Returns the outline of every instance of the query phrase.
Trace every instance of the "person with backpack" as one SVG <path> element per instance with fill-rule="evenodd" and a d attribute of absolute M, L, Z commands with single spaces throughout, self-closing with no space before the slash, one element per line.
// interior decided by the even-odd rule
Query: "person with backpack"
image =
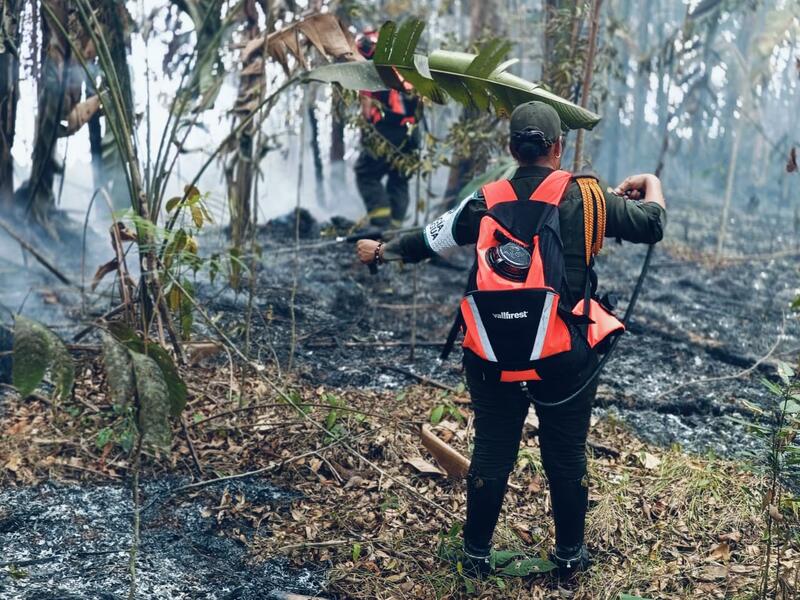
<path fill-rule="evenodd" d="M 584 535 L 588 498 L 586 443 L 596 386 L 598 355 L 611 337 L 625 329 L 598 294 L 594 260 L 606 236 L 649 245 L 662 240 L 667 211 L 659 178 L 648 174 L 629 176 L 612 192 L 604 192 L 594 175 L 574 175 L 560 169 L 563 146 L 561 120 L 550 105 L 535 101 L 519 105 L 511 114 L 509 151 L 519 165 L 511 179 L 488 184 L 423 229 L 388 242 L 362 240 L 357 243 L 357 257 L 366 265 L 395 259 L 414 263 L 459 245 L 475 244 L 476 259 L 460 309 L 459 326 L 464 333 L 463 362 L 475 417 L 474 449 L 467 479 L 467 515 L 463 533 L 463 568 L 478 577 L 490 571 L 491 543 L 509 478 L 518 453 L 524 422 L 532 402 L 537 412 L 542 463 L 548 479 L 556 539 L 551 557 L 561 578 L 568 578 L 590 566 Z"/>

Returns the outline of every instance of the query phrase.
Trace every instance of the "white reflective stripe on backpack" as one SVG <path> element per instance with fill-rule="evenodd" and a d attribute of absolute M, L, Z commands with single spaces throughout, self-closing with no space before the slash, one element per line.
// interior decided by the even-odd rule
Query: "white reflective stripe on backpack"
<path fill-rule="evenodd" d="M 541 357 L 550 319 L 550 316 L 555 297 L 555 293 L 548 293 L 543 306 L 539 322 L 535 340 L 532 352 L 530 357 L 530 361 L 537 360 Z"/>
<path fill-rule="evenodd" d="M 473 318 L 476 325 L 477 333 L 479 338 L 487 360 L 491 362 L 497 362 L 497 359 L 488 337 L 485 327 L 474 299 L 471 295 L 467 295 L 466 299 L 472 313 Z"/>

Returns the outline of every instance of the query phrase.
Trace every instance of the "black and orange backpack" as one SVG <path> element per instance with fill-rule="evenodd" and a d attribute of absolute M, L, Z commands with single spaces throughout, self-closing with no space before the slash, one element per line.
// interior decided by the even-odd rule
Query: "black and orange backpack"
<path fill-rule="evenodd" d="M 575 328 L 583 333 L 589 346 L 593 348 L 611 335 L 625 330 L 623 324 L 591 295 L 589 272 L 593 264 L 593 257 L 601 250 L 605 229 L 605 198 L 595 178 L 587 176 L 574 177 L 570 172 L 558 170 L 550 174 L 527 199 L 518 198 L 510 181 L 501 180 L 482 187 L 488 212 L 482 217 L 476 247 L 476 263 L 471 276 L 469 288 L 460 305 L 464 352 L 498 371 L 500 382 L 536 381 L 544 379 L 536 369 L 546 359 L 571 352 Z M 586 238 L 587 285 L 584 297 L 573 303 L 568 290 L 559 221 L 559 204 L 572 180 L 578 183 L 583 197 Z"/>

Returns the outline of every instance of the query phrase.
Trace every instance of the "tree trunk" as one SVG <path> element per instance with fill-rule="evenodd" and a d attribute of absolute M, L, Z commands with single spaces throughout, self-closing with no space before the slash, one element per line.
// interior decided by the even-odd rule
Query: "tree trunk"
<path fill-rule="evenodd" d="M 730 120 L 733 121 L 738 98 L 742 99 L 741 113 L 731 133 L 732 141 L 724 199 L 718 235 L 716 251 L 716 259 L 720 261 L 724 249 L 725 237 L 736 179 L 736 171 L 741 145 L 741 140 L 745 130 L 744 126 L 745 116 L 751 109 L 753 105 L 752 93 L 749 88 L 751 77 L 751 53 L 754 39 L 753 32 L 756 20 L 754 13 L 749 13 L 744 21 L 741 34 L 737 40 L 737 44 L 744 59 L 743 71 L 739 71 L 738 78 L 734 85 L 729 86 L 735 94 L 729 100 L 731 106 Z"/>
<path fill-rule="evenodd" d="M 60 121 L 64 110 L 66 86 L 67 67 L 70 55 L 70 47 L 56 24 L 52 22 L 48 11 L 41 10 L 41 24 L 43 44 L 41 55 L 41 75 L 38 81 L 38 114 L 37 114 L 28 202 L 28 211 L 32 219 L 47 230 L 54 237 L 58 236 L 50 225 L 49 217 L 54 206 L 53 183 L 56 166 L 53 155 L 58 135 Z M 56 19 L 66 28 L 68 20 L 67 8 L 64 0 L 44 0 Z"/>
<path fill-rule="evenodd" d="M 602 3 L 602 0 L 593 0 L 591 20 L 591 26 L 589 36 L 589 43 L 583 77 L 582 87 L 581 108 L 587 108 L 591 94 L 591 86 L 597 43 L 597 37 L 599 25 L 599 14 Z M 583 158 L 582 153 L 584 136 L 585 130 L 579 129 L 577 134 L 573 167 L 573 172 L 579 172 L 583 165 Z"/>
<path fill-rule="evenodd" d="M 474 44 L 478 42 L 485 33 L 493 35 L 499 35 L 502 28 L 500 22 L 498 0 L 484 0 L 482 1 L 472 1 L 470 11 L 470 42 Z"/>
<path fill-rule="evenodd" d="M 546 0 L 544 7 L 544 49 L 542 69 L 542 80 L 551 87 L 553 92 L 565 98 L 575 100 L 575 96 L 579 89 L 576 81 L 575 70 L 576 59 L 578 52 L 578 42 L 583 21 L 582 0 Z M 566 18 L 567 10 L 570 14 Z"/>
<path fill-rule="evenodd" d="M 324 173 L 320 147 L 319 142 L 319 123 L 317 118 L 315 109 L 316 105 L 316 89 L 313 89 L 311 101 L 308 108 L 308 112 L 305 116 L 309 119 L 311 138 L 312 155 L 314 165 L 315 179 L 318 185 L 322 183 Z M 318 193 L 321 191 L 318 188 Z"/>
<path fill-rule="evenodd" d="M 125 164 L 111 129 L 108 125 L 108 117 L 103 117 L 106 123 L 105 134 L 101 134 L 99 121 L 89 123 L 93 170 L 97 176 L 95 183 L 98 187 L 104 185 L 108 188 L 114 210 L 124 210 L 132 205 L 131 191 L 128 186 Z M 132 129 L 134 123 L 133 96 L 127 57 L 127 47 L 129 39 L 124 19 L 126 18 L 124 5 L 115 3 L 102 3 L 102 9 L 98 16 L 107 33 L 106 37 L 121 92 L 126 121 Z"/>
<path fill-rule="evenodd" d="M 100 188 L 103 184 L 102 139 L 100 116 L 99 111 L 89 120 L 88 125 L 92 171 L 94 185 L 95 189 Z"/>
<path fill-rule="evenodd" d="M 0 207 L 5 212 L 11 210 L 13 203 L 13 158 L 11 153 L 14 141 L 16 113 L 19 96 L 18 84 L 20 63 L 17 51 L 21 42 L 21 31 L 18 16 L 22 9 L 23 0 L 4 0 L 0 12 L 0 27 L 2 31 L 0 38 Z"/>
<path fill-rule="evenodd" d="M 742 122 L 741 117 L 736 126 L 731 152 L 725 191 L 724 201 L 717 241 L 716 254 L 717 261 L 721 258 L 724 247 L 724 241 L 728 221 L 734 186 L 736 170 L 739 153 L 741 136 L 743 132 Z"/>
<path fill-rule="evenodd" d="M 345 152 L 344 134 L 345 130 L 345 119 L 344 115 L 345 107 L 340 95 L 334 88 L 331 99 L 332 107 L 331 138 L 330 155 L 330 162 L 340 162 L 344 160 Z"/>
<path fill-rule="evenodd" d="M 239 135 L 238 148 L 229 170 L 234 176 L 228 175 L 229 202 L 231 234 L 233 248 L 239 251 L 252 226 L 251 197 L 256 170 L 254 162 L 257 158 L 255 140 L 258 133 L 257 119 L 252 119 Z M 252 74 L 240 75 L 239 89 L 234 112 L 239 120 L 250 118 L 254 106 L 259 106 L 264 97 L 266 82 L 264 67 L 265 62 L 260 52 L 253 52 L 241 66 L 243 71 L 260 61 L 261 68 Z M 259 37 L 261 33 L 257 9 L 254 1 L 250 0 L 244 6 L 245 23 L 242 42 L 246 43 Z"/>
<path fill-rule="evenodd" d="M 645 109 L 647 101 L 647 94 L 649 87 L 649 76 L 650 63 L 643 64 L 643 59 L 649 38 L 648 23 L 652 16 L 653 0 L 647 0 L 640 5 L 642 9 L 638 21 L 638 30 L 639 34 L 637 48 L 637 71 L 634 81 L 634 113 L 631 131 L 632 141 L 629 145 L 630 151 L 629 164 L 632 164 L 634 170 L 642 168 L 640 152 L 647 142 L 643 137 L 645 130 Z"/>
<path fill-rule="evenodd" d="M 488 0 L 481 2 L 472 2 L 470 10 L 470 40 L 472 44 L 476 44 L 487 29 L 497 36 L 502 34 L 499 21 L 497 0 Z M 447 185 L 443 199 L 445 206 L 451 206 L 459 200 L 458 193 L 469 181 L 470 177 L 476 169 L 475 159 L 471 155 L 454 158 L 448 177 Z M 462 112 L 461 123 L 468 125 L 469 121 L 478 117 L 480 113 L 475 108 L 465 107 Z"/>
<path fill-rule="evenodd" d="M 332 86 L 331 101 L 331 143 L 329 153 L 329 160 L 333 163 L 338 163 L 344 161 L 345 151 L 345 145 L 344 138 L 346 119 L 346 107 L 338 90 Z M 347 28 L 351 25 L 350 13 L 346 2 L 336 2 L 335 14 Z"/>

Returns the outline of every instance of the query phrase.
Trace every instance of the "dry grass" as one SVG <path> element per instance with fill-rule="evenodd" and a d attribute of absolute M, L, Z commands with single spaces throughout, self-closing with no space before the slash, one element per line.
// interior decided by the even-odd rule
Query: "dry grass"
<path fill-rule="evenodd" d="M 452 396 L 424 387 L 411 387 L 400 393 L 356 390 L 334 391 L 287 381 L 287 388 L 302 404 L 340 404 L 333 418 L 330 409 L 308 406 L 307 418 L 277 400 L 265 385 L 252 380 L 229 401 L 230 373 L 217 368 L 190 371 L 189 423 L 238 407 L 239 392 L 245 404 L 270 404 L 264 407 L 203 422 L 189 429 L 207 478 L 276 465 L 269 476 L 275 483 L 304 493 L 287 508 L 253 504 L 246 498 L 223 494 L 208 518 L 231 512 L 272 534 L 251 536 L 252 560 L 287 554 L 299 563 L 320 562 L 329 566 L 330 590 L 344 598 L 564 598 L 611 600 L 626 592 L 651 599 L 755 597 L 763 546 L 762 479 L 741 464 L 646 446 L 619 424 L 609 420 L 594 422 L 591 435 L 598 445 L 617 450 L 619 456 L 595 456 L 590 460 L 591 504 L 587 537 L 595 565 L 568 590 L 559 589 L 549 577 L 494 577 L 470 587 L 438 553 L 439 544 L 458 544 L 458 534 L 447 535 L 465 513 L 464 483 L 417 471 L 406 460 L 413 458 L 431 459 L 419 444 L 418 429 L 434 407 L 444 402 L 457 409 L 464 418 L 446 417 L 435 429 L 438 435 L 467 455 L 473 434 L 464 395 Z M 0 422 L 0 484 L 34 483 L 45 478 L 95 479 L 104 476 L 124 476 L 128 461 L 113 440 L 100 449 L 94 444 L 99 430 L 118 427 L 121 419 L 109 410 L 99 366 L 88 363 L 77 388 L 83 402 L 74 400 L 59 409 L 57 420 L 43 403 L 6 398 L 5 416 Z M 547 486 L 541 471 L 536 433 L 528 428 L 496 537 L 497 547 L 524 551 L 529 556 L 546 555 L 553 541 Z M 192 463 L 186 439 L 178 433 L 170 456 L 149 457 L 146 478 L 168 471 L 191 472 Z M 334 442 L 309 423 L 325 423 L 381 470 L 369 466 L 339 445 L 277 468 L 278 463 Z M 785 548 L 781 559 L 790 573 L 799 566 L 798 548 Z"/>

